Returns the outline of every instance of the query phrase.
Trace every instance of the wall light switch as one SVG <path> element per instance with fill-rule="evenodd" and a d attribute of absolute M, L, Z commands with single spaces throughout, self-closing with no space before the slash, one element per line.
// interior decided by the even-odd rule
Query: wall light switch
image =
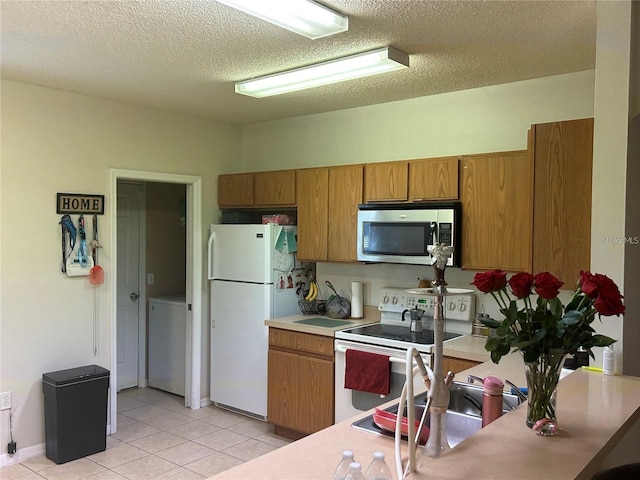
<path fill-rule="evenodd" d="M 147 276 L 147 285 L 153 285 L 155 280 L 154 273 L 148 273 Z"/>

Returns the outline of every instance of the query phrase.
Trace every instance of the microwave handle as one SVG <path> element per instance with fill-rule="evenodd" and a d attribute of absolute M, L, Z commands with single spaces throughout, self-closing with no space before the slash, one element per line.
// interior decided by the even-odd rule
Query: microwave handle
<path fill-rule="evenodd" d="M 438 233 L 438 226 L 437 222 L 431 222 L 430 225 L 430 235 L 429 245 L 435 245 L 438 241 L 439 234 Z"/>

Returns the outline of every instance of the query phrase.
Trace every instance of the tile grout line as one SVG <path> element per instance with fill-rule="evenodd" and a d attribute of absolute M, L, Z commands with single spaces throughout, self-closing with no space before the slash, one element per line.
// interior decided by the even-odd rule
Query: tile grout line
<path fill-rule="evenodd" d="M 174 410 L 167 407 L 169 402 L 174 400 L 173 394 L 152 390 L 134 390 L 138 395 L 128 395 L 124 393 L 119 393 L 119 398 L 132 400 L 135 406 L 116 412 L 121 415 L 139 424 L 156 429 L 158 431 L 129 440 L 121 440 L 116 437 L 111 437 L 118 443 L 106 448 L 104 452 L 120 446 L 139 450 L 145 454 L 140 457 L 135 458 L 109 468 L 88 457 L 81 457 L 90 461 L 94 465 L 101 468 L 101 472 L 111 472 L 124 478 L 130 478 L 125 475 L 116 471 L 116 468 L 138 461 L 143 458 L 153 457 L 169 464 L 173 467 L 148 480 L 159 477 L 178 469 L 183 469 L 198 475 L 203 475 L 200 471 L 192 470 L 188 466 L 216 454 L 221 454 L 243 463 L 255 457 L 244 460 L 239 453 L 234 454 L 234 449 L 253 440 L 269 452 L 279 448 L 284 445 L 275 445 L 257 438 L 271 433 L 277 437 L 271 428 L 264 431 L 260 428 L 242 433 L 230 429 L 235 426 L 254 421 L 259 421 L 213 406 L 203 408 L 211 408 L 216 409 L 211 414 L 194 417 L 182 414 L 182 409 Z M 190 442 L 201 446 L 211 452 L 182 466 L 157 454 Z M 174 425 L 160 427 L 128 415 L 126 413 L 143 408 L 160 408 L 161 412 L 150 417 L 154 419 L 160 416 L 175 414 L 182 416 L 187 421 Z M 154 452 L 147 450 L 132 443 L 164 432 L 182 441 L 176 444 Z M 216 434 L 226 437 L 230 435 L 238 435 L 245 438 L 238 443 L 224 447 L 215 448 L 196 441 L 210 434 Z M 170 431 L 190 423 L 205 424 L 217 430 L 192 437 L 186 437 Z M 206 421 L 205 419 L 220 414 L 234 416 L 239 420 L 224 427 Z M 54 463 L 39 470 L 29 467 L 28 463 L 21 465 L 29 471 L 25 475 L 35 474 L 39 478 L 47 479 L 40 472 L 58 466 Z M 89 476 L 101 473 L 96 471 Z M 16 479 L 21 480 L 19 475 Z M 283 438 L 286 444 L 287 440 Z"/>

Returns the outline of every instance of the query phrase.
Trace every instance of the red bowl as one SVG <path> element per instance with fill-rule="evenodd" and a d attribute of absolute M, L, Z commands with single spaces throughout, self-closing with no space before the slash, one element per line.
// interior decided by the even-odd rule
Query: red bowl
<path fill-rule="evenodd" d="M 373 418 L 374 423 L 384 430 L 394 433 L 396 429 L 396 425 L 397 415 L 375 407 Z M 429 429 L 425 424 L 420 433 L 419 444 L 424 444 L 427 442 L 429 435 Z M 408 421 L 407 417 L 402 417 L 401 424 L 401 431 L 402 435 L 407 436 L 408 428 Z M 417 432 L 419 425 L 419 420 L 415 420 L 415 428 Z"/>

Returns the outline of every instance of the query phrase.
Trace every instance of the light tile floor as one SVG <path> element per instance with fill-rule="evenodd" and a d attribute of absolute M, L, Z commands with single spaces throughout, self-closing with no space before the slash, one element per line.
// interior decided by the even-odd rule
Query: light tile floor
<path fill-rule="evenodd" d="M 59 480 L 161 480 L 189 480 L 209 477 L 285 445 L 291 441 L 273 433 L 273 425 L 211 406 L 195 410 L 185 408 L 181 397 L 150 388 L 124 390 L 118 394 L 118 431 L 107 438 L 107 449 L 102 452 L 57 466 L 43 455 L 0 469 L 0 480 L 34 480 L 38 479 Z"/>

